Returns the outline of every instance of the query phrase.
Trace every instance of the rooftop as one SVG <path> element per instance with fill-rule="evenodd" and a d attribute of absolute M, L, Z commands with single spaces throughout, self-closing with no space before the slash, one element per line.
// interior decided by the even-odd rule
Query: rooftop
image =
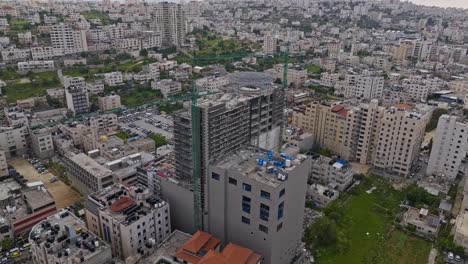
<path fill-rule="evenodd" d="M 232 243 L 229 243 L 223 250 L 221 253 L 211 250 L 200 260 L 199 264 L 257 264 L 261 258 L 261 255 L 257 254 L 250 249 L 242 247 Z"/>
<path fill-rule="evenodd" d="M 200 263 L 200 261 L 209 251 L 217 248 L 220 244 L 220 240 L 214 237 L 210 234 L 202 231 L 197 231 L 182 247 L 178 249 L 175 255 L 178 259 L 181 259 L 189 263 L 195 264 Z"/>
<path fill-rule="evenodd" d="M 107 214 L 117 221 L 119 221 L 124 225 L 131 225 L 134 221 L 138 220 L 140 216 L 144 216 L 151 212 L 155 208 L 163 207 L 166 203 L 158 197 L 150 193 L 149 190 L 140 188 L 133 186 L 126 186 L 122 184 L 114 184 L 88 196 L 88 200 L 92 201 L 101 211 Z"/>
<path fill-rule="evenodd" d="M 112 174 L 112 171 L 107 169 L 103 166 L 90 157 L 83 153 L 80 153 L 75 155 L 70 158 L 72 161 L 91 174 L 99 178 L 106 177 Z"/>
<path fill-rule="evenodd" d="M 69 261 L 76 263 L 85 261 L 105 251 L 111 256 L 110 247 L 103 241 L 93 234 L 87 231 L 85 223 L 68 211 L 63 210 L 52 216 L 34 226 L 30 234 L 29 239 L 30 243 L 46 247 L 47 255 L 54 255 L 57 262 L 64 263 Z"/>
<path fill-rule="evenodd" d="M 226 157 L 218 162 L 217 166 L 226 169 L 236 169 L 244 176 L 249 177 L 255 180 L 274 187 L 280 186 L 288 177 L 288 173 L 294 169 L 298 165 L 308 158 L 307 156 L 298 154 L 299 150 L 295 148 L 288 148 L 288 152 L 276 153 L 253 147 L 246 147 L 227 157 Z"/>
<path fill-rule="evenodd" d="M 12 196 L 12 192 L 16 192 L 20 190 L 21 189 L 21 185 L 19 183 L 12 179 L 11 179 L 1 182 L 0 183 L 0 201 L 1 201 L 5 200 Z"/>
<path fill-rule="evenodd" d="M 154 252 L 150 255 L 139 261 L 138 264 L 152 264 L 157 263 L 157 261 L 161 259 L 165 259 L 172 260 L 172 257 L 176 255 L 177 250 L 181 248 L 188 240 L 190 240 L 191 236 L 190 234 L 184 233 L 178 230 L 176 230 L 155 248 Z"/>

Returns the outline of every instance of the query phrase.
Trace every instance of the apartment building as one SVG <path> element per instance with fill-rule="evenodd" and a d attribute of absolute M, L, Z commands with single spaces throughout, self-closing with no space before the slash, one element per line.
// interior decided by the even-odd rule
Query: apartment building
<path fill-rule="evenodd" d="M 127 185 L 116 184 L 100 190 L 89 195 L 85 204 L 86 220 L 89 230 L 98 235 L 106 242 L 110 244 L 113 255 L 122 260 L 126 260 L 130 257 L 140 254 L 142 249 L 159 244 L 171 235 L 170 212 L 170 208 L 169 204 L 153 194 L 149 190 Z"/>
<path fill-rule="evenodd" d="M 120 71 L 117 71 L 108 73 L 101 74 L 97 74 L 94 76 L 101 77 L 101 75 L 104 79 L 104 83 L 107 85 L 112 86 L 118 85 L 123 83 L 123 76 L 121 72 Z"/>
<path fill-rule="evenodd" d="M 384 85 L 384 78 L 375 76 L 357 75 L 349 74 L 345 76 L 344 85 L 344 96 L 347 98 L 357 98 L 370 100 L 374 99 L 378 99 L 382 96 Z"/>
<path fill-rule="evenodd" d="M 160 69 L 159 64 L 157 61 L 156 63 L 152 63 L 148 65 L 148 69 L 150 76 L 150 78 L 156 81 L 157 80 L 160 78 Z"/>
<path fill-rule="evenodd" d="M 17 66 L 19 71 L 22 72 L 35 71 L 33 72 L 47 71 L 51 71 L 55 69 L 54 61 L 52 60 L 49 60 L 45 61 L 32 61 L 22 62 L 18 62 Z"/>
<path fill-rule="evenodd" d="M 291 65 L 289 65 L 288 68 L 287 76 L 288 80 L 288 86 L 293 84 L 295 87 L 299 87 L 303 85 L 307 79 L 307 70 Z M 284 73 L 284 65 L 282 64 L 276 64 L 274 67 L 272 72 L 275 79 L 280 79 L 282 82 L 284 77 L 283 71 Z"/>
<path fill-rule="evenodd" d="M 182 85 L 180 82 L 174 81 L 170 79 L 159 80 L 158 82 L 154 81 L 151 84 L 151 88 L 154 90 L 160 90 L 163 95 L 165 98 L 170 97 L 176 95 L 180 93 L 182 89 Z"/>
<path fill-rule="evenodd" d="M 32 35 L 30 31 L 28 32 L 21 32 L 17 34 L 18 40 L 19 43 L 24 45 L 28 45 L 32 43 Z"/>
<path fill-rule="evenodd" d="M 76 86 L 70 85 L 65 90 L 65 96 L 68 110 L 72 112 L 74 116 L 75 115 L 78 115 L 89 112 L 90 105 L 89 100 L 88 93 L 85 87 Z"/>
<path fill-rule="evenodd" d="M 447 180 L 452 181 L 456 178 L 462 161 L 465 157 L 468 150 L 468 124 L 460 122 L 459 117 L 447 115 L 442 115 L 439 119 L 435 135 L 426 173 L 428 175 L 437 175 L 445 177 Z"/>
<path fill-rule="evenodd" d="M 425 107 L 415 108 L 411 105 L 401 104 L 394 105 L 387 108 L 378 105 L 378 100 L 373 100 L 367 104 L 363 103 L 355 106 L 342 104 L 341 102 L 312 102 L 303 109 L 298 109 L 294 112 L 292 124 L 309 132 L 314 136 L 314 145 L 318 147 L 331 150 L 345 160 L 356 161 L 362 164 L 372 164 L 376 168 L 407 176 L 410 172 L 410 168 L 417 159 L 425 128 L 430 116 L 431 109 Z"/>
<path fill-rule="evenodd" d="M 116 94 L 112 94 L 108 95 L 100 96 L 99 95 L 98 100 L 99 109 L 103 111 L 107 111 L 115 109 L 122 107 L 121 100 L 120 96 Z"/>
<path fill-rule="evenodd" d="M 1 54 L 3 62 L 8 63 L 23 61 L 28 59 L 32 56 L 29 49 L 21 49 L 13 47 L 9 47 L 11 48 L 3 49 L 1 50 Z"/>
<path fill-rule="evenodd" d="M 422 143 L 424 139 L 426 125 L 430 118 L 431 113 L 414 109 L 408 105 L 401 104 L 393 106 L 389 108 L 384 112 L 382 117 L 379 121 L 378 126 L 379 127 L 377 141 L 376 139 L 373 161 L 373 168 L 378 171 L 388 172 L 402 176 L 408 176 L 411 172 L 412 167 L 417 163 Z"/>
<path fill-rule="evenodd" d="M 263 37 L 263 52 L 266 53 L 271 54 L 276 52 L 277 46 L 277 39 L 275 36 L 267 35 Z"/>
<path fill-rule="evenodd" d="M 468 213 L 466 210 L 462 210 L 459 214 L 456 219 L 454 234 L 454 242 L 458 245 L 462 247 L 463 247 L 465 253 L 467 253 L 468 251 Z"/>
<path fill-rule="evenodd" d="M 35 46 L 37 47 L 32 47 L 30 48 L 32 60 L 49 60 L 54 58 L 58 56 L 63 56 L 63 53 L 61 49 L 52 47 L 53 46 Z"/>
<path fill-rule="evenodd" d="M 27 126 L 23 126 L 19 127 L 0 127 L 0 150 L 4 151 L 5 157 L 8 159 L 16 156 L 20 156 L 26 153 L 28 149 L 28 144 L 27 140 L 28 136 L 28 131 Z"/>
<path fill-rule="evenodd" d="M 71 212 L 66 210 L 61 210 L 55 214 L 51 215 L 33 227 L 29 236 L 29 241 L 31 248 L 32 261 L 35 263 L 45 264 L 66 263 L 65 262 L 91 264 L 101 264 L 110 263 L 112 256 L 111 250 L 108 244 L 86 229 L 85 223 Z"/>
<path fill-rule="evenodd" d="M 214 92 L 217 92 L 222 88 L 228 85 L 229 84 L 229 80 L 228 76 L 210 76 L 202 78 L 195 80 L 198 91 Z"/>
<path fill-rule="evenodd" d="M 165 2 L 157 3 L 154 7 L 154 24 L 157 30 L 161 32 L 162 42 L 162 47 L 169 47 L 174 46 L 178 47 L 184 43 L 186 32 L 186 19 L 185 12 L 182 5 L 173 3 Z"/>
<path fill-rule="evenodd" d="M 86 35 L 86 31 L 82 30 L 75 30 L 70 26 L 63 23 L 55 24 L 52 28 L 50 32 L 52 47 L 62 50 L 64 54 L 70 54 L 77 53 L 88 50 Z"/>
<path fill-rule="evenodd" d="M 409 42 L 401 42 L 398 47 L 395 47 L 392 55 L 393 59 L 400 62 L 403 61 L 407 60 L 410 56 L 411 57 L 414 47 L 413 43 Z"/>
<path fill-rule="evenodd" d="M 143 49 L 147 49 L 158 48 L 162 47 L 162 37 L 160 33 L 159 32 L 149 31 L 145 31 L 143 32 L 143 36 L 141 39 L 141 48 Z"/>
<path fill-rule="evenodd" d="M 29 136 L 30 136 L 31 146 L 32 151 L 35 157 L 42 159 L 50 158 L 50 157 L 54 156 L 54 147 L 52 137 L 53 130 L 56 128 L 42 128 L 34 130 L 30 129 Z"/>
<path fill-rule="evenodd" d="M 86 195 L 97 191 L 112 185 L 114 182 L 114 177 L 111 171 L 98 163 L 95 160 L 83 153 L 76 154 L 72 153 L 66 153 L 64 161 L 67 169 L 67 173 L 71 182 L 71 185 L 78 190 L 81 194 Z"/>
<path fill-rule="evenodd" d="M 322 73 L 320 77 L 320 84 L 323 86 L 329 87 L 333 87 L 338 83 L 340 75 L 337 73 L 332 73 L 324 72 L 326 73 Z"/>
<path fill-rule="evenodd" d="M 318 155 L 312 155 L 312 168 L 309 174 L 309 183 L 316 183 L 326 185 L 332 189 L 337 190 L 341 192 L 346 190 L 351 184 L 355 173 L 348 162 L 342 160 L 330 158 Z"/>
<path fill-rule="evenodd" d="M 304 207 L 296 205 L 305 203 L 307 184 L 307 175 L 311 167 L 311 161 L 307 156 L 298 154 L 298 149 L 286 149 L 280 154 L 253 147 L 243 148 L 210 165 L 207 181 L 208 189 L 208 220 L 207 231 L 219 238 L 224 245 L 230 242 L 249 248 L 258 253 L 262 256 L 262 263 L 276 264 L 291 263 L 295 257 L 301 254 L 301 241 L 303 230 Z"/>

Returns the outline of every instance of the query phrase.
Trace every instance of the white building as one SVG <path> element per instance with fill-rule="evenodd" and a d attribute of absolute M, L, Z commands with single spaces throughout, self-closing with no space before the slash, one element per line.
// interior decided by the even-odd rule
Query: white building
<path fill-rule="evenodd" d="M 274 53 L 276 52 L 277 46 L 277 38 L 273 36 L 269 35 L 265 35 L 263 41 L 263 51 L 266 53 L 270 53 L 268 54 Z"/>
<path fill-rule="evenodd" d="M 98 97 L 98 101 L 99 109 L 103 111 L 108 111 L 114 109 L 119 108 L 122 106 L 121 103 L 121 99 L 119 95 L 115 94 L 110 94 L 112 95 L 102 96 Z"/>
<path fill-rule="evenodd" d="M 74 86 L 72 85 L 65 89 L 65 96 L 68 110 L 69 110 L 75 115 L 77 115 L 89 112 L 89 106 L 90 108 L 88 93 L 86 89 L 86 87 Z"/>
<path fill-rule="evenodd" d="M 429 175 L 442 175 L 450 180 L 454 180 L 458 173 L 461 162 L 465 157 L 468 149 L 468 124 L 457 122 L 457 116 L 442 115 L 439 119 L 436 131 L 426 173 Z"/>
<path fill-rule="evenodd" d="M 17 66 L 19 71 L 23 72 L 34 71 L 51 71 L 55 69 L 54 62 L 53 60 L 50 60 L 46 61 L 34 61 L 22 62 L 18 62 Z"/>
<path fill-rule="evenodd" d="M 102 239 L 111 245 L 113 255 L 120 259 L 124 260 L 139 253 L 141 249 L 151 246 L 153 247 L 161 243 L 170 235 L 171 231 L 169 204 L 153 194 L 148 189 L 126 186 L 119 184 L 115 184 L 91 194 L 88 196 L 86 209 L 85 209 L 88 228 L 91 232 L 98 234 Z"/>
<path fill-rule="evenodd" d="M 50 32 L 51 41 L 52 43 L 52 47 L 57 48 L 62 50 L 64 54 L 70 54 L 77 53 L 88 50 L 88 48 L 86 36 L 86 32 L 83 30 L 76 30 L 65 24 L 61 23 L 53 26 Z"/>
<path fill-rule="evenodd" d="M 63 53 L 61 49 L 58 49 L 51 46 L 39 46 L 35 47 L 30 47 L 31 52 L 31 56 L 33 60 L 46 60 L 51 59 L 58 56 L 63 56 Z"/>
<path fill-rule="evenodd" d="M 349 74 L 345 76 L 344 86 L 345 84 L 344 91 L 344 96 L 347 98 L 358 98 L 371 100 L 372 99 L 377 99 L 381 97 L 383 92 L 384 82 L 384 77 L 379 77 L 360 75 L 353 75 Z"/>
<path fill-rule="evenodd" d="M 20 49 L 12 47 L 11 47 L 7 49 L 3 49 L 1 52 L 3 62 L 7 63 L 12 62 L 22 61 L 26 60 L 30 58 L 31 54 L 29 49 Z"/>
<path fill-rule="evenodd" d="M 220 90 L 223 87 L 228 85 L 229 81 L 228 76 L 222 76 L 218 77 L 214 76 L 209 76 L 196 80 L 196 85 L 199 91 L 215 92 Z"/>
<path fill-rule="evenodd" d="M 123 76 L 121 72 L 119 71 L 114 71 L 116 72 L 105 73 L 101 75 L 103 75 L 105 84 L 112 86 L 118 85 L 123 83 Z"/>
<path fill-rule="evenodd" d="M 177 94 L 181 92 L 182 85 L 179 82 L 168 79 L 167 79 L 162 80 L 157 82 L 153 81 L 151 85 L 152 89 L 156 90 L 160 90 L 162 94 L 163 94 L 165 98 L 176 95 Z"/>

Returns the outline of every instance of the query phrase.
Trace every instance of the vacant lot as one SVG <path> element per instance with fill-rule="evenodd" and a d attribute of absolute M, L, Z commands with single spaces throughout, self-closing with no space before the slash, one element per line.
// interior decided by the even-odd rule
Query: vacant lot
<path fill-rule="evenodd" d="M 343 250 L 336 250 L 336 248 L 326 248 L 319 251 L 318 263 L 332 263 L 361 264 L 365 263 L 374 264 L 383 263 L 381 264 L 406 263 L 410 264 L 426 263 L 430 252 L 431 244 L 423 239 L 409 235 L 401 231 L 395 229 L 393 223 L 394 218 L 399 209 L 398 207 L 400 202 L 403 198 L 402 192 L 395 190 L 384 180 L 379 178 L 371 177 L 364 184 L 353 191 L 353 195 L 347 200 L 339 202 L 343 205 L 342 210 L 346 225 L 337 225 L 338 233 L 342 232 L 348 241 L 348 247 Z M 373 187 L 377 188 L 370 193 L 365 192 Z"/>
<path fill-rule="evenodd" d="M 22 175 L 30 182 L 37 181 L 42 181 L 50 193 L 53 197 L 56 203 L 56 207 L 59 209 L 69 206 L 82 199 L 81 195 L 75 190 L 61 181 L 57 181 L 51 184 L 49 180 L 53 175 L 51 173 L 43 174 L 38 173 L 35 169 L 27 160 L 23 159 L 15 159 L 10 162 L 11 167 L 12 166 Z"/>

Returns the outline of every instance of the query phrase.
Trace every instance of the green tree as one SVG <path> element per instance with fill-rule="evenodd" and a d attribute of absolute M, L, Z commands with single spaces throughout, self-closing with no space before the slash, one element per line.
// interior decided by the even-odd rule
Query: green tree
<path fill-rule="evenodd" d="M 155 141 L 156 147 L 157 148 L 167 144 L 167 141 L 165 137 L 159 134 L 153 134 L 149 136 L 149 137 Z"/>
<path fill-rule="evenodd" d="M 13 246 L 13 241 L 12 239 L 7 237 L 8 238 L 3 239 L 1 242 L 2 251 L 5 251 L 10 250 Z"/>
<path fill-rule="evenodd" d="M 147 57 L 148 55 L 148 50 L 144 49 L 140 50 L 139 54 L 140 56 Z"/>

